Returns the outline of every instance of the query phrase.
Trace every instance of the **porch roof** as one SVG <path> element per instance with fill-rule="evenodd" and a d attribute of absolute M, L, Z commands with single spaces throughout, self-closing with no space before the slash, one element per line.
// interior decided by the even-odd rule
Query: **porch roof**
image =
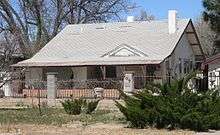
<path fill-rule="evenodd" d="M 210 70 L 214 70 L 218 68 L 220 68 L 220 53 L 217 54 L 206 59 L 202 64 L 202 69 L 205 69 L 205 66 L 208 65 L 209 69 Z"/>
<path fill-rule="evenodd" d="M 215 64 L 220 62 L 220 53 L 219 53 L 215 55 L 206 59 L 203 63 L 203 65 L 208 65 L 208 64 L 212 65 L 210 64 Z"/>
<path fill-rule="evenodd" d="M 80 59 L 60 59 L 52 60 L 54 59 L 49 60 L 43 59 L 45 60 L 37 61 L 33 61 L 27 60 L 11 66 L 22 67 L 42 67 L 49 66 L 47 67 L 58 66 L 84 66 L 101 65 L 139 65 L 154 64 L 158 64 L 162 62 L 164 60 L 160 60 L 158 59 L 152 60 L 144 58 L 133 57 L 124 59 L 123 57 L 116 57 L 112 58 L 100 58 Z"/>

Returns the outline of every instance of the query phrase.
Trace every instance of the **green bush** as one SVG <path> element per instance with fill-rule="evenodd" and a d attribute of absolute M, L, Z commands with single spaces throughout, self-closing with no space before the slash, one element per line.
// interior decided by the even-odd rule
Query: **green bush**
<path fill-rule="evenodd" d="M 96 108 L 99 102 L 99 100 L 95 101 L 93 101 L 87 102 L 86 108 L 86 112 L 87 114 L 91 114 Z"/>
<path fill-rule="evenodd" d="M 199 131 L 206 130 L 208 129 L 208 125 L 207 127 L 206 123 L 203 123 L 203 117 L 202 119 L 203 115 L 201 113 L 197 112 L 193 112 L 188 114 L 187 114 L 182 117 L 180 121 L 181 125 L 182 128 L 186 128 Z"/>
<path fill-rule="evenodd" d="M 75 100 L 71 99 L 71 101 L 69 98 L 67 101 L 66 99 L 63 103 L 62 101 L 61 103 L 66 113 L 72 115 L 78 115 L 83 112 L 85 112 L 87 114 L 91 114 L 96 108 L 99 102 L 99 100 L 95 101 L 90 101 L 86 102 L 88 101 L 81 99 L 73 99 Z"/>
<path fill-rule="evenodd" d="M 143 128 L 149 126 L 159 128 L 167 128 L 172 129 L 176 128 L 189 129 L 197 131 L 205 131 L 209 129 L 220 129 L 220 102 L 219 91 L 196 92 L 193 92 L 185 87 L 187 81 L 190 77 L 186 77 L 182 79 L 171 84 L 172 85 L 165 84 L 161 86 L 156 85 L 156 86 L 151 85 L 146 87 L 146 89 L 132 96 L 128 96 L 124 94 L 122 94 L 125 102 L 125 106 L 116 101 L 117 106 L 127 119 L 130 123 L 131 127 L 139 128 Z M 158 96 L 154 96 L 154 92 L 158 92 Z"/>
<path fill-rule="evenodd" d="M 82 109 L 83 106 L 85 101 L 81 99 L 76 99 L 72 100 L 68 99 L 69 100 L 65 100 L 64 102 L 61 102 L 61 103 L 66 113 L 72 115 L 77 115 L 81 113 Z"/>

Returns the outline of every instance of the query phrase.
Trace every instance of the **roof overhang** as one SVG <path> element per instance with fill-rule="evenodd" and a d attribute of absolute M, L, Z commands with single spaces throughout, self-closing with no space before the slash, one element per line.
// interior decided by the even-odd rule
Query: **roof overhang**
<path fill-rule="evenodd" d="M 197 34 L 194 26 L 191 20 L 190 20 L 188 25 L 185 30 L 185 34 L 187 35 L 187 38 L 191 46 L 196 58 L 196 61 L 200 61 L 200 62 L 204 61 L 205 57 L 202 47 Z"/>
<path fill-rule="evenodd" d="M 113 58 L 108 58 L 110 59 L 102 58 L 104 59 L 90 60 L 80 60 L 72 61 L 74 60 L 64 61 L 56 61 L 58 60 L 51 61 L 47 61 L 33 62 L 26 60 L 13 65 L 11 66 L 14 67 L 54 67 L 63 66 L 61 67 L 70 66 L 84 66 L 105 65 L 141 65 L 156 64 L 160 64 L 162 60 L 151 60 L 136 58 L 138 59 L 130 58 L 127 59 L 123 58 L 119 58 L 115 59 Z"/>
<path fill-rule="evenodd" d="M 211 57 L 206 59 L 203 63 L 203 65 L 207 65 L 220 63 L 220 53 L 218 54 L 217 54 Z"/>

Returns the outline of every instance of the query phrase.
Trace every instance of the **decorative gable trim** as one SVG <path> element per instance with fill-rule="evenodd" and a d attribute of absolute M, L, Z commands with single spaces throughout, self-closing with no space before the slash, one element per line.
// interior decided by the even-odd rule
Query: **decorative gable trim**
<path fill-rule="evenodd" d="M 102 57 L 131 57 L 133 56 L 136 57 L 134 56 L 139 57 L 147 57 L 147 55 L 135 48 L 125 44 L 121 44 L 123 45 L 120 45 L 114 49 L 107 53 L 101 56 Z"/>

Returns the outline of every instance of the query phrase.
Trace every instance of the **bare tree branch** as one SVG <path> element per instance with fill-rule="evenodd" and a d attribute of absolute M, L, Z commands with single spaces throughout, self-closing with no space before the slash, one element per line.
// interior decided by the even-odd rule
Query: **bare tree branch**
<path fill-rule="evenodd" d="M 197 20 L 195 24 L 195 27 L 198 34 L 198 36 L 200 39 L 201 44 L 204 51 L 207 56 L 209 56 L 213 55 L 213 52 L 214 54 L 216 47 L 215 49 L 214 42 L 216 38 L 216 35 L 214 31 L 212 31 L 211 27 L 210 29 L 210 25 L 201 18 L 197 19 Z"/>
<path fill-rule="evenodd" d="M 56 35 L 65 25 L 70 24 L 86 23 L 99 22 L 107 22 L 115 17 L 120 19 L 120 12 L 127 10 L 128 5 L 132 5 L 130 0 L 18 0 L 16 4 L 18 5 L 12 5 L 10 0 L 0 0 L 0 16 L 4 22 L 3 29 L 0 29 L 1 32 L 7 28 L 11 33 L 11 34 L 19 45 L 22 51 L 26 58 L 30 57 L 32 55 L 40 49 Z"/>

